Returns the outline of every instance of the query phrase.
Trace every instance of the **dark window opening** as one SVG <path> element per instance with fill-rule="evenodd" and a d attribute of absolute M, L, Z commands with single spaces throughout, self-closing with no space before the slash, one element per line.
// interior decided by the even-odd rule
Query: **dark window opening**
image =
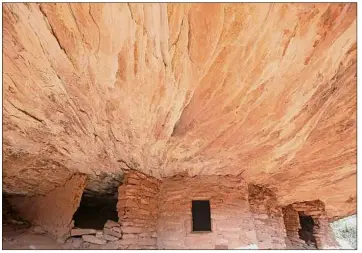
<path fill-rule="evenodd" d="M 299 235 L 300 239 L 304 240 L 308 246 L 311 246 L 312 248 L 316 248 L 316 241 L 313 233 L 313 229 L 315 225 L 313 218 L 310 216 L 304 215 L 300 213 L 299 216 L 300 223 L 301 227 L 301 229 L 299 229 Z"/>
<path fill-rule="evenodd" d="M 78 228 L 84 228 L 103 229 L 105 223 L 108 220 L 118 221 L 118 215 L 116 207 L 117 205 L 117 198 L 114 196 L 100 195 L 90 194 L 84 193 L 81 199 L 80 205 L 78 209 L 75 213 L 73 217 L 74 222 L 75 222 L 74 226 Z"/>
<path fill-rule="evenodd" d="M 210 206 L 210 202 L 207 200 L 193 200 L 192 203 L 192 217 L 193 231 L 211 231 L 211 223 Z"/>

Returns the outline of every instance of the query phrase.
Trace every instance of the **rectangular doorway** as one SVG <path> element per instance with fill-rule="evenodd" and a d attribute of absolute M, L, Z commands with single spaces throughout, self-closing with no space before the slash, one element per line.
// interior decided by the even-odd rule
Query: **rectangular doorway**
<path fill-rule="evenodd" d="M 300 239 L 302 239 L 307 244 L 308 248 L 314 249 L 318 248 L 316 246 L 316 240 L 314 234 L 314 228 L 315 224 L 313 218 L 300 212 L 299 213 L 299 220 L 301 228 L 300 228 L 298 232 Z"/>

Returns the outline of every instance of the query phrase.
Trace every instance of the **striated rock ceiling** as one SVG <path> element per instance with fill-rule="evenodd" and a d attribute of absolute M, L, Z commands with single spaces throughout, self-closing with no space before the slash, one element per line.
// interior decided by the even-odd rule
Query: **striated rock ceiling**
<path fill-rule="evenodd" d="M 330 219 L 356 213 L 356 4 L 269 3 L 257 4 L 129 4 L 125 3 L 99 4 L 76 3 L 68 4 L 5 3 L 3 8 L 3 186 L 7 194 L 44 194 L 64 182 L 75 172 L 88 173 L 93 180 L 91 191 L 105 188 L 127 168 L 133 168 L 157 177 L 169 176 L 180 173 L 197 174 L 241 174 L 247 181 L 268 185 L 276 190 L 282 204 L 319 198 L 326 203 Z"/>

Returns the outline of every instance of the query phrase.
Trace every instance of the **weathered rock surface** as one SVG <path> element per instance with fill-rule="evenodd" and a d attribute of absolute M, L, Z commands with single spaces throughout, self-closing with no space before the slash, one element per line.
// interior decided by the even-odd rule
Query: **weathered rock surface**
<path fill-rule="evenodd" d="M 46 229 L 45 231 L 41 226 L 34 226 L 32 229 L 32 231 L 36 234 L 45 234 L 46 233 Z"/>
<path fill-rule="evenodd" d="M 119 238 L 122 238 L 122 233 L 118 231 L 114 231 L 113 229 L 104 228 L 103 233 L 105 234 L 103 235 L 108 235 Z"/>
<path fill-rule="evenodd" d="M 96 234 L 97 231 L 94 229 L 88 229 L 74 228 L 76 229 L 72 229 L 71 232 L 71 236 L 76 236 L 85 235 Z"/>
<path fill-rule="evenodd" d="M 70 239 L 66 239 L 68 240 L 66 241 L 64 246 L 67 247 L 67 246 L 71 249 L 77 249 L 81 248 L 82 245 L 84 241 L 83 242 L 82 238 L 68 238 Z"/>
<path fill-rule="evenodd" d="M 86 187 L 90 190 L 104 191 L 129 167 L 157 177 L 186 172 L 191 175 L 240 174 L 250 182 L 274 186 L 282 204 L 317 199 L 325 201 L 329 218 L 356 213 L 356 4 L 288 4 L 129 4 L 125 3 L 97 4 L 76 3 L 68 4 L 4 3 L 3 8 L 3 184 L 5 193 L 34 195 L 44 194 L 65 183 L 74 171 L 89 174 L 93 183 Z"/>
<path fill-rule="evenodd" d="M 103 237 L 105 240 L 110 241 L 115 241 L 120 240 L 118 239 L 120 238 L 116 237 L 106 234 L 104 234 Z"/>
<path fill-rule="evenodd" d="M 84 190 L 86 177 L 83 175 L 76 175 L 76 174 L 61 187 L 58 187 L 54 190 L 50 192 L 45 196 L 41 195 L 31 196 L 14 196 L 8 199 L 14 210 L 24 219 L 28 221 L 32 224 L 41 226 L 42 228 L 56 237 L 58 242 L 63 242 L 70 236 L 70 232 L 74 226 L 74 221 L 72 218 L 78 207 Z"/>
<path fill-rule="evenodd" d="M 109 228 L 110 229 L 116 227 L 120 227 L 120 224 L 119 223 L 112 220 L 107 220 L 107 221 L 104 225 L 105 228 Z"/>
<path fill-rule="evenodd" d="M 98 238 L 103 238 L 103 230 L 100 230 L 96 232 L 95 236 Z"/>
<path fill-rule="evenodd" d="M 82 235 L 82 239 L 86 242 L 89 242 L 90 243 L 102 245 L 107 243 L 107 241 L 103 239 L 98 238 L 94 235 Z"/>

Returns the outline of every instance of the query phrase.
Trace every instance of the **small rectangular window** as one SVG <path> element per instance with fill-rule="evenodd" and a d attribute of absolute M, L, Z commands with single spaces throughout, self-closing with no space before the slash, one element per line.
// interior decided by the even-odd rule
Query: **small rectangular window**
<path fill-rule="evenodd" d="M 192 203 L 192 215 L 193 227 L 193 231 L 211 231 L 211 221 L 210 208 L 210 204 L 209 200 L 193 200 Z"/>

